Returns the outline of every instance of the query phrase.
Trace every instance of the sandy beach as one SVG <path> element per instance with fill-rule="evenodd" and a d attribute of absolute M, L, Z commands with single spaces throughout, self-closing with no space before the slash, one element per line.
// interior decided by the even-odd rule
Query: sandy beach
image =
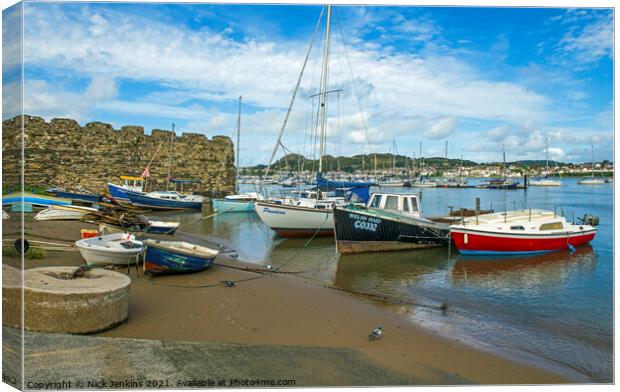
<path fill-rule="evenodd" d="M 575 382 L 566 375 L 467 346 L 457 339 L 440 336 L 435 330 L 418 326 L 407 319 L 408 312 L 416 312 L 408 306 L 392 305 L 329 288 L 298 275 L 270 273 L 262 274 L 245 270 L 249 266 L 240 261 L 221 255 L 210 269 L 196 274 L 146 278 L 140 269 L 122 267 L 117 270 L 131 277 L 129 318 L 126 323 L 95 335 L 103 337 L 145 339 L 165 341 L 230 343 L 236 344 L 346 348 L 358 351 L 375 363 L 425 385 L 460 384 L 543 384 Z M 26 228 L 27 238 L 33 240 L 70 243 L 80 238 L 80 229 L 94 226 L 78 222 L 32 222 L 27 219 Z M 45 259 L 25 261 L 26 267 L 79 265 L 84 263 L 77 249 L 65 252 L 49 251 Z M 4 238 L 17 238 L 18 227 L 14 218 L 3 223 Z M 378 324 L 384 328 L 384 335 L 379 341 L 370 341 L 366 336 Z M 19 267 L 19 259 L 4 257 L 4 263 Z M 237 281 L 235 287 L 227 287 L 220 283 L 225 280 Z M 281 369 L 285 377 L 287 369 Z"/>

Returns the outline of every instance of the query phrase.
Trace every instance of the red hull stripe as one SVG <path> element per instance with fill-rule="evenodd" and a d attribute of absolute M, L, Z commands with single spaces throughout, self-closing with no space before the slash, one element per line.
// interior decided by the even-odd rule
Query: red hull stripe
<path fill-rule="evenodd" d="M 464 253 L 529 253 L 546 252 L 570 248 L 569 244 L 574 247 L 580 246 L 589 243 L 594 237 L 596 232 L 577 233 L 573 235 L 560 237 L 549 236 L 544 238 L 534 237 L 506 237 L 494 236 L 490 234 L 484 235 L 474 233 L 464 233 L 453 231 L 451 236 L 458 250 Z M 465 235 L 467 234 L 467 243 L 465 243 Z"/>

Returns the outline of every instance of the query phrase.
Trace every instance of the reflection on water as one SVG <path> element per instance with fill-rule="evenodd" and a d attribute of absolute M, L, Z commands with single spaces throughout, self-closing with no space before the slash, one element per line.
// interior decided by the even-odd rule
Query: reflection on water
<path fill-rule="evenodd" d="M 578 249 L 572 255 L 569 250 L 530 256 L 513 256 L 500 258 L 494 257 L 484 257 L 458 256 L 452 270 L 453 285 L 461 285 L 484 286 L 498 290 L 512 290 L 530 294 L 538 288 L 547 289 L 551 286 L 562 286 L 570 276 L 579 275 L 592 275 L 595 269 L 596 255 L 591 246 L 587 245 Z"/>
<path fill-rule="evenodd" d="M 446 214 L 449 206 L 473 208 L 476 197 L 480 197 L 483 209 L 492 207 L 497 210 L 525 207 L 552 209 L 560 205 L 568 218 L 591 212 L 601 218 L 599 231 L 591 246 L 581 247 L 574 253 L 566 251 L 526 257 L 486 258 L 461 256 L 453 247 L 449 252 L 448 247 L 414 251 L 338 256 L 333 238 L 321 238 L 313 240 L 279 238 L 263 224 L 255 213 L 231 213 L 216 215 L 207 207 L 203 212 L 177 212 L 153 213 L 158 219 L 182 221 L 181 231 L 223 239 L 239 253 L 239 259 L 261 265 L 281 266 L 284 271 L 298 271 L 303 276 L 342 288 L 403 299 L 418 303 L 449 303 L 447 314 L 419 307 L 399 310 L 416 322 L 432 323 L 441 332 L 460 335 L 474 342 L 531 354 L 575 369 L 593 380 L 610 382 L 612 377 L 613 309 L 613 206 L 611 185 L 588 189 L 578 186 L 575 180 L 565 180 L 563 186 L 555 188 L 531 188 L 526 191 L 510 191 L 475 189 L 424 189 L 422 203 L 427 215 Z M 417 190 L 393 188 L 394 192 L 411 192 Z"/>

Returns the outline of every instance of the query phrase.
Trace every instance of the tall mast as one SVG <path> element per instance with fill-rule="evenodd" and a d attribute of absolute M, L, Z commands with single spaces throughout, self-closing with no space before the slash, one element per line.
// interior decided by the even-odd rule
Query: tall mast
<path fill-rule="evenodd" d="M 505 169 L 506 159 L 505 148 L 505 144 L 502 144 L 503 159 L 502 166 L 502 177 L 506 176 L 505 175 Z"/>
<path fill-rule="evenodd" d="M 240 165 L 240 140 L 241 118 L 241 108 L 242 96 L 239 96 L 238 104 L 238 108 L 237 129 L 237 144 L 236 161 L 237 173 L 239 173 Z"/>
<path fill-rule="evenodd" d="M 591 161 L 592 173 L 593 178 L 595 174 L 594 167 L 594 159 L 593 144 L 591 144 Z"/>
<path fill-rule="evenodd" d="M 171 188 L 170 187 L 171 181 L 171 171 L 172 161 L 173 141 L 175 129 L 175 125 L 176 124 L 172 123 L 172 131 L 170 137 L 169 153 L 168 174 L 168 178 L 167 189 Z"/>
<path fill-rule="evenodd" d="M 549 157 L 548 144 L 548 138 L 547 136 L 545 140 L 546 150 L 546 173 L 544 174 L 548 175 L 548 161 Z"/>
<path fill-rule="evenodd" d="M 322 173 L 323 169 L 323 157 L 325 150 L 326 119 L 327 114 L 328 94 L 328 88 L 329 76 L 328 72 L 329 60 L 329 45 L 330 31 L 331 9 L 331 5 L 328 5 L 327 10 L 325 41 L 323 60 L 323 65 L 321 85 L 321 118 L 320 141 L 319 173 Z"/>

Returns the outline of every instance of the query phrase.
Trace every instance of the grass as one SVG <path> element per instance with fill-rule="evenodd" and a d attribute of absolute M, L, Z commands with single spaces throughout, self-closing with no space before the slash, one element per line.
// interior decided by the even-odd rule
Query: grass
<path fill-rule="evenodd" d="M 30 247 L 26 252 L 24 256 L 28 259 L 43 259 L 47 257 L 47 253 L 43 248 L 37 247 Z M 20 257 L 18 250 L 14 246 L 8 245 L 2 246 L 2 255 L 8 257 L 16 258 Z"/>

